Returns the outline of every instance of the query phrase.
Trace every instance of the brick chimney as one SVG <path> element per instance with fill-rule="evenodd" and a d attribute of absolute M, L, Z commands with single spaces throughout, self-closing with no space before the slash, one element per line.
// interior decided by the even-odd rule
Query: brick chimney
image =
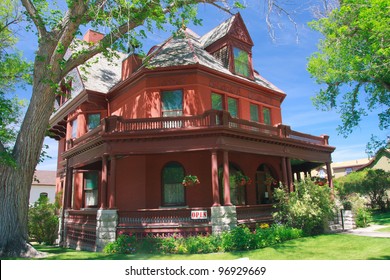
<path fill-rule="evenodd" d="M 122 61 L 122 80 L 124 80 L 128 78 L 133 73 L 142 65 L 142 58 L 137 54 L 132 54 Z"/>
<path fill-rule="evenodd" d="M 100 41 L 100 40 L 104 38 L 104 34 L 91 30 L 88 30 L 85 35 L 84 34 L 83 40 L 89 43 L 96 43 Z"/>

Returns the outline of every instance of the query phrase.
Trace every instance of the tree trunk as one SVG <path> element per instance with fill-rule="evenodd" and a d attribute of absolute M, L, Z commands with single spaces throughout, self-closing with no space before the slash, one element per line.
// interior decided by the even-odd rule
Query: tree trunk
<path fill-rule="evenodd" d="M 36 256 L 37 252 L 28 243 L 28 219 L 29 199 L 30 191 L 35 169 L 40 157 L 41 151 L 49 120 L 52 113 L 55 99 L 55 95 L 47 80 L 51 78 L 54 83 L 58 82 L 59 71 L 47 70 L 47 61 L 40 61 L 36 60 L 34 67 L 34 79 L 32 97 L 15 144 L 13 152 L 13 156 L 16 162 L 16 167 L 0 165 L 0 256 L 18 256 L 27 257 Z M 40 53 L 45 53 L 44 49 L 41 45 Z"/>

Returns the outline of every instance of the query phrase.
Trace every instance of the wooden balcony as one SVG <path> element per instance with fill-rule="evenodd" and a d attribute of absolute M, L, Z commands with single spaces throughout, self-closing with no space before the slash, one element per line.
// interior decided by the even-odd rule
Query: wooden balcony
<path fill-rule="evenodd" d="M 103 119 L 101 125 L 78 138 L 67 140 L 66 150 L 63 154 L 64 158 L 70 157 L 76 153 L 81 153 L 109 141 L 118 140 L 122 143 L 128 140 L 139 141 L 137 140 L 147 141 L 153 139 L 174 139 L 179 142 L 180 137 L 185 137 L 187 140 L 186 144 L 187 150 L 201 150 L 214 144 L 210 143 L 205 144 L 201 147 L 195 147 L 196 144 L 201 142 L 191 142 L 189 136 L 204 136 L 206 137 L 220 135 L 231 136 L 235 138 L 250 139 L 257 141 L 264 141 L 267 143 L 276 143 L 279 147 L 279 157 L 284 153 L 280 145 L 293 145 L 299 147 L 309 147 L 330 153 L 335 149 L 328 145 L 328 135 L 314 136 L 294 131 L 288 126 L 282 124 L 278 124 L 273 126 L 245 120 L 234 118 L 226 111 L 210 110 L 201 115 L 134 119 L 125 119 L 119 116 L 111 116 Z M 153 150 L 151 146 L 150 152 L 163 152 L 160 150 Z M 297 152 L 292 157 L 297 156 L 302 152 Z M 140 146 L 139 150 L 144 150 L 144 146 Z M 130 148 L 135 149 L 134 142 Z M 160 148 L 166 144 L 158 144 Z M 121 147 L 125 150 L 130 147 Z M 118 147 L 117 152 L 120 152 Z"/>
<path fill-rule="evenodd" d="M 328 146 L 328 136 L 324 135 L 318 137 L 294 131 L 288 126 L 281 124 L 273 126 L 231 117 L 229 113 L 225 111 L 210 110 L 201 115 L 193 116 L 165 117 L 138 119 L 124 119 L 118 116 L 112 116 L 104 119 L 102 123 L 102 134 L 109 135 L 129 135 L 142 132 L 144 133 L 151 131 L 156 132 L 161 131 L 184 130 L 191 130 L 213 128 L 227 128 L 232 130 L 249 132 L 254 134 L 263 135 L 279 138 L 286 138 L 317 145 Z"/>

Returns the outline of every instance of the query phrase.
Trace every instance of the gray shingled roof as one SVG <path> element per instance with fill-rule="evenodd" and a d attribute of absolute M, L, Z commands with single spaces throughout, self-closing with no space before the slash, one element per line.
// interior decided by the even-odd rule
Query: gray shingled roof
<path fill-rule="evenodd" d="M 230 18 L 211 30 L 200 38 L 200 42 L 203 46 L 203 48 L 206 48 L 213 43 L 227 35 L 227 34 L 232 26 L 236 16 L 235 16 L 230 17 Z"/>
<path fill-rule="evenodd" d="M 223 66 L 221 62 L 206 51 L 204 43 L 210 44 L 212 39 L 217 40 L 223 36 L 215 36 L 212 34 L 217 34 L 220 29 L 225 35 L 228 31 L 228 28 L 230 28 L 234 18 L 233 16 L 230 20 L 226 21 L 212 31 L 208 33 L 204 36 L 200 37 L 194 32 L 187 28 L 186 30 L 182 31 L 181 35 L 177 37 L 171 37 L 152 52 L 149 56 L 145 65 L 145 67 L 154 68 L 160 68 L 198 64 L 218 71 L 222 73 L 230 75 L 246 80 L 246 78 L 236 75 Z M 278 88 L 259 74 L 255 72 L 255 83 L 268 88 L 281 92 L 284 92 Z"/>
<path fill-rule="evenodd" d="M 121 81 L 121 77 L 122 65 L 122 61 L 129 55 L 127 54 L 117 52 L 118 58 L 115 58 L 114 61 L 109 61 L 104 55 L 100 54 L 96 55 L 91 59 L 89 61 L 93 62 L 92 67 L 84 68 L 80 66 L 78 68 L 82 80 L 84 85 L 87 90 L 96 91 L 102 93 L 108 93 L 111 88 Z"/>

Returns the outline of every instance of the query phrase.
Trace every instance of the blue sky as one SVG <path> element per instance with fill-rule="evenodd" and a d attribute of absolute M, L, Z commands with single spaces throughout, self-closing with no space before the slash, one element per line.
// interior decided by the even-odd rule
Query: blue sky
<path fill-rule="evenodd" d="M 355 159 L 366 158 L 365 147 L 372 133 L 384 140 L 390 131 L 379 131 L 377 116 L 374 112 L 366 117 L 348 138 L 338 135 L 336 128 L 341 122 L 339 116 L 335 111 L 325 112 L 316 110 L 312 104 L 311 99 L 321 87 L 315 81 L 306 70 L 307 60 L 310 55 L 317 50 L 317 43 L 321 36 L 317 32 L 310 30 L 306 23 L 312 19 L 311 13 L 302 7 L 299 8 L 300 12 L 293 15 L 297 23 L 298 35 L 298 43 L 294 25 L 290 23 L 286 17 L 281 17 L 276 19 L 281 28 L 275 27 L 276 40 L 272 41 L 267 29 L 264 12 L 261 1 L 252 1 L 248 3 L 248 8 L 240 11 L 246 25 L 254 43 L 253 54 L 254 67 L 260 74 L 285 92 L 287 96 L 282 105 L 282 118 L 284 124 L 290 125 L 293 130 L 314 135 L 326 134 L 330 136 L 330 145 L 335 146 L 336 149 L 332 156 L 334 162 L 346 161 Z M 199 17 L 203 19 L 203 26 L 188 26 L 199 35 L 203 35 L 229 17 L 226 13 L 207 6 L 199 6 Z M 49 146 L 48 152 L 52 159 L 45 160 L 36 169 L 56 170 L 57 142 L 51 139 L 45 141 Z M 23 36 L 18 45 L 24 52 L 26 56 L 32 60 L 36 45 L 35 39 L 30 36 Z M 169 33 L 160 32 L 150 35 L 144 45 L 144 51 L 147 52 L 151 46 L 159 43 L 169 37 Z M 29 92 L 24 92 L 21 96 L 28 97 Z"/>

